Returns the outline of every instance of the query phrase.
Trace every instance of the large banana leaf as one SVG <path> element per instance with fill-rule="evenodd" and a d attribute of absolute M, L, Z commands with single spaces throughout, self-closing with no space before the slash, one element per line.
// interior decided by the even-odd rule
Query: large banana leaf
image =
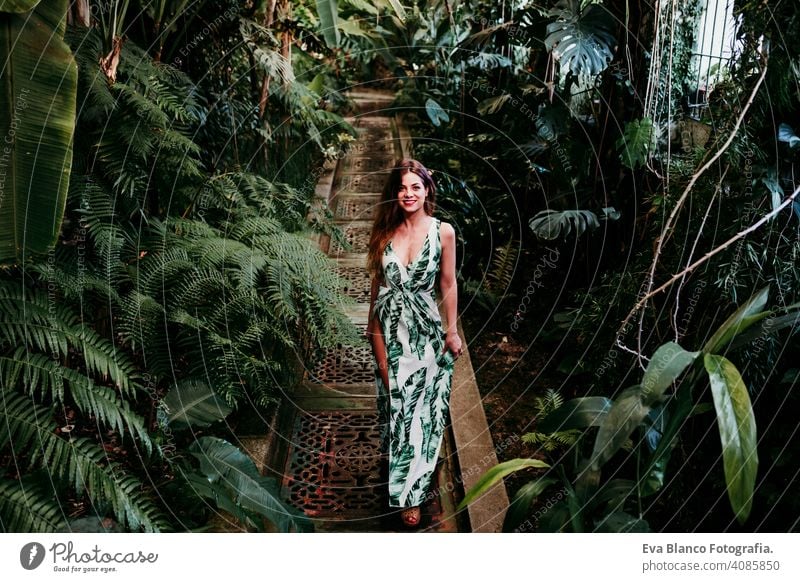
<path fill-rule="evenodd" d="M 317 0 L 316 5 L 318 15 L 320 20 L 320 24 L 324 38 L 329 47 L 333 48 L 338 46 L 340 41 L 340 33 L 338 25 L 338 4 L 337 0 Z"/>
<path fill-rule="evenodd" d="M 63 39 L 68 1 L 52 0 L 40 3 L 17 0 L 0 3 L 0 73 L 0 207 L 0 263 L 19 262 L 34 253 L 44 253 L 57 240 L 64 211 L 72 158 L 72 140 L 76 111 L 77 68 L 72 54 Z M 36 5 L 32 12 L 10 13 L 32 5 Z"/>

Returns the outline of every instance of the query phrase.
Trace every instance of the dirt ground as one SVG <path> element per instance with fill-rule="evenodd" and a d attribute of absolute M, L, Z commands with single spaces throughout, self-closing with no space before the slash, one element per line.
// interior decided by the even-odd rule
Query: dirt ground
<path fill-rule="evenodd" d="M 522 434 L 535 430 L 535 398 L 544 394 L 549 385 L 547 379 L 538 377 L 549 355 L 538 352 L 532 339 L 519 331 L 513 334 L 503 330 L 491 329 L 493 321 L 488 324 L 484 318 L 472 318 L 468 316 L 461 319 L 463 328 L 490 430 L 500 462 L 520 457 L 538 457 L 535 446 L 522 442 Z M 509 498 L 536 473 L 532 470 L 513 474 L 505 479 Z"/>

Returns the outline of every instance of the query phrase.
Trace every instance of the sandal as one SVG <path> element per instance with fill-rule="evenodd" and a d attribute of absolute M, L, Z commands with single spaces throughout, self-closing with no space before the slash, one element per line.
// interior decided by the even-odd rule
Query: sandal
<path fill-rule="evenodd" d="M 415 506 L 413 507 L 405 508 L 401 513 L 401 518 L 404 524 L 409 527 L 415 527 L 419 525 L 421 521 L 421 510 L 419 506 Z"/>

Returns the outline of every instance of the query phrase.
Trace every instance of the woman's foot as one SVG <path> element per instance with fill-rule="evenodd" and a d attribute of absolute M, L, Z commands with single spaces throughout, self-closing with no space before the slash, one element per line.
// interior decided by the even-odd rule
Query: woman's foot
<path fill-rule="evenodd" d="M 404 524 L 409 527 L 415 527 L 419 525 L 421 520 L 421 510 L 419 506 L 415 506 L 413 507 L 405 508 L 401 513 L 401 518 Z"/>

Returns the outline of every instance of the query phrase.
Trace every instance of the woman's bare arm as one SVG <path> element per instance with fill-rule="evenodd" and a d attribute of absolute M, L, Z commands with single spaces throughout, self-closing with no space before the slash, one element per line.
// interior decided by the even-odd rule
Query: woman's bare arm
<path fill-rule="evenodd" d="M 445 349 L 450 348 L 456 355 L 461 348 L 461 341 L 457 331 L 457 292 L 456 269 L 456 240 L 454 228 L 449 223 L 441 223 L 441 238 L 442 254 L 440 272 L 440 288 L 447 322 L 446 337 L 446 345 Z"/>

